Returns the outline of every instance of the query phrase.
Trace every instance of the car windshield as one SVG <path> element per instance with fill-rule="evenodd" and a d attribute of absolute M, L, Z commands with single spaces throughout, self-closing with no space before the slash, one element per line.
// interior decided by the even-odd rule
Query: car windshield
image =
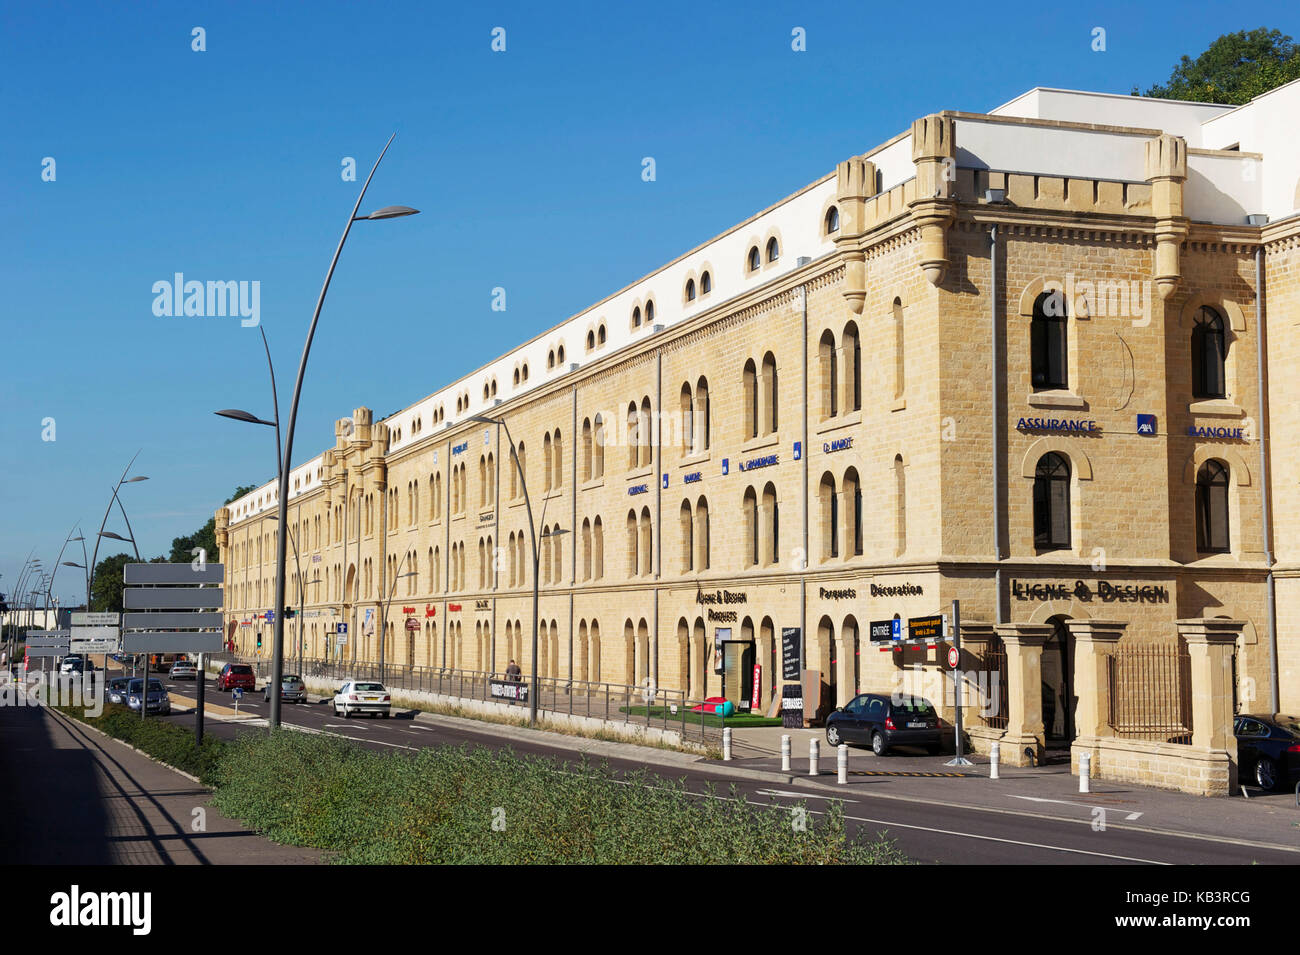
<path fill-rule="evenodd" d="M 237 665 L 231 667 L 231 673 L 244 675 L 253 673 L 251 666 L 245 665 Z"/>
<path fill-rule="evenodd" d="M 368 692 L 380 692 L 384 691 L 383 685 L 379 683 L 358 683 L 354 685 L 357 691 Z"/>
<path fill-rule="evenodd" d="M 302 683 L 301 678 L 295 675 L 288 676 L 284 676 L 282 682 L 285 684 L 293 684 Z"/>
<path fill-rule="evenodd" d="M 110 685 L 114 690 L 120 690 L 127 686 L 130 681 L 128 679 L 120 678 L 111 680 Z"/>
<path fill-rule="evenodd" d="M 143 683 L 142 679 L 134 679 L 130 681 L 128 693 L 140 693 Z M 160 681 L 152 678 L 149 681 L 149 692 L 163 692 L 163 687 Z"/>

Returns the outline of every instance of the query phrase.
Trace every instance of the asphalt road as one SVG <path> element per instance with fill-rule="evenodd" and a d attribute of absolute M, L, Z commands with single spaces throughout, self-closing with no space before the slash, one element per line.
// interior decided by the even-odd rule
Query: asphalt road
<path fill-rule="evenodd" d="M 684 778 L 696 798 L 710 798 L 705 791 L 711 783 L 717 793 L 735 789 L 756 804 L 804 805 L 815 815 L 834 797 L 844 801 L 848 823 L 856 831 L 887 834 L 913 861 L 952 864 L 1021 864 L 1025 865 L 1162 864 L 1239 865 L 1300 863 L 1300 852 L 1282 847 L 1263 848 L 1205 836 L 1116 827 L 1094 832 L 1090 808 L 1080 804 L 1077 819 L 1046 818 L 1033 812 L 968 808 L 887 798 L 858 790 L 846 797 L 823 796 L 761 781 L 741 781 L 711 771 L 709 761 L 680 768 L 650 767 L 651 771 L 664 778 Z M 573 750 L 500 735 L 499 725 L 490 733 L 460 726 L 415 722 L 415 711 L 394 709 L 391 719 L 370 716 L 336 717 L 330 704 L 282 704 L 282 723 L 343 736 L 375 750 L 413 750 L 428 746 L 469 744 L 552 757 L 575 764 L 579 758 Z M 227 739 L 244 732 L 265 732 L 265 722 L 241 724 L 208 717 L 204 731 Z M 267 718 L 269 709 L 260 689 L 244 694 L 239 711 Z M 191 681 L 172 681 L 163 673 L 162 678 L 170 693 L 194 699 L 197 686 Z M 208 705 L 233 706 L 230 693 L 217 692 L 209 678 L 205 697 Z M 612 758 L 603 760 L 621 774 L 645 768 L 639 761 Z M 163 718 L 192 728 L 195 717 L 189 711 Z"/>

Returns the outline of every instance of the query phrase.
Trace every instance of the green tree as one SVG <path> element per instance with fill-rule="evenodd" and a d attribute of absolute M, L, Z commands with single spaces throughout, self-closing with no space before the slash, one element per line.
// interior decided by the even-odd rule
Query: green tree
<path fill-rule="evenodd" d="M 1300 77 L 1300 47 L 1280 31 L 1260 28 L 1221 35 L 1195 61 L 1184 54 L 1166 84 L 1153 86 L 1143 94 L 1149 97 L 1238 105 L 1243 104 L 1268 91 Z M 1140 95 L 1135 87 L 1132 95 Z"/>
<path fill-rule="evenodd" d="M 121 613 L 123 609 L 124 565 L 129 562 L 135 562 L 134 556 L 126 553 L 120 553 L 100 560 L 95 567 L 92 584 L 90 610 L 94 612 L 112 612 Z"/>
<path fill-rule="evenodd" d="M 173 539 L 169 560 L 176 563 L 187 563 L 194 559 L 193 548 L 201 548 L 206 552 L 207 560 L 216 562 L 218 551 L 215 533 L 215 518 L 209 518 L 201 528 L 192 534 Z M 228 504 L 232 501 L 254 490 L 255 486 L 239 486 L 223 504 Z"/>

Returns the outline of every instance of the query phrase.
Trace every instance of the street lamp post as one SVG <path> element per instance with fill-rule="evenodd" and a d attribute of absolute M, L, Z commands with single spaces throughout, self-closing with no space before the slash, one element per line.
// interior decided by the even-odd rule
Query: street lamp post
<path fill-rule="evenodd" d="M 482 423 L 498 425 L 504 429 L 511 451 L 511 456 L 515 464 L 524 496 L 529 525 L 532 556 L 533 601 L 531 683 L 529 694 L 529 719 L 534 725 L 537 721 L 538 701 L 539 585 L 540 551 L 525 477 L 517 454 L 516 447 L 504 418 L 494 418 L 482 415 L 473 415 L 468 420 Z M 553 532 L 547 532 L 544 527 L 542 537 L 564 535 L 568 530 L 558 528 Z M 545 506 L 544 502 L 542 517 L 544 522 Z"/>
<path fill-rule="evenodd" d="M 416 214 L 418 210 L 404 206 L 389 206 L 360 217 L 357 213 L 376 171 L 393 140 L 391 136 L 367 178 L 348 220 L 330 264 L 310 323 L 298 369 L 284 438 L 285 443 L 279 475 L 277 501 L 281 526 L 287 525 L 288 483 L 297 415 L 306 366 L 325 297 L 342 250 L 354 223 L 363 220 L 380 220 Z M 280 534 L 277 539 L 275 611 L 272 663 L 272 679 L 278 687 L 283 675 L 283 613 L 287 551 L 286 535 Z M 269 722 L 271 728 L 278 727 L 280 719 L 280 702 L 278 694 L 273 694 Z"/>
<path fill-rule="evenodd" d="M 97 535 L 89 569 L 88 592 L 93 585 L 100 539 L 107 537 L 114 539 L 128 541 L 134 544 L 132 531 L 122 503 L 117 493 L 124 483 L 136 483 L 148 480 L 148 476 L 134 476 L 127 478 L 127 474 L 140 452 L 138 450 L 123 472 L 119 480 L 112 490 L 112 495 Z M 118 504 L 131 538 L 122 538 L 114 534 L 103 532 L 114 502 Z M 138 547 L 135 553 L 139 561 Z M 89 610 L 89 593 L 87 610 Z"/>

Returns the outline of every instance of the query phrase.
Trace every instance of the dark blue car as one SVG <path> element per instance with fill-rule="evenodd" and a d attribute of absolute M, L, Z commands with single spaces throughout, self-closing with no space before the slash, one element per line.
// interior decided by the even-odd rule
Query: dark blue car
<path fill-rule="evenodd" d="M 146 713 L 170 714 L 170 699 L 160 680 L 150 678 L 149 683 L 146 704 Z M 130 709 L 139 711 L 140 707 L 140 698 L 143 686 L 143 679 L 135 678 L 130 681 L 127 690 L 127 704 Z"/>
<path fill-rule="evenodd" d="M 1242 714 L 1234 719 L 1234 734 L 1237 738 L 1239 774 L 1241 780 L 1251 780 L 1262 789 L 1273 790 L 1300 778 L 1300 718 L 1279 714 L 1269 716 Z"/>
<path fill-rule="evenodd" d="M 931 755 L 939 753 L 941 747 L 940 724 L 938 716 L 931 703 L 922 697 L 903 694 L 897 696 L 870 693 L 859 695 L 844 706 L 833 711 L 826 719 L 826 738 L 831 746 L 856 743 L 870 745 L 877 756 L 884 756 L 896 745 L 922 746 Z"/>

